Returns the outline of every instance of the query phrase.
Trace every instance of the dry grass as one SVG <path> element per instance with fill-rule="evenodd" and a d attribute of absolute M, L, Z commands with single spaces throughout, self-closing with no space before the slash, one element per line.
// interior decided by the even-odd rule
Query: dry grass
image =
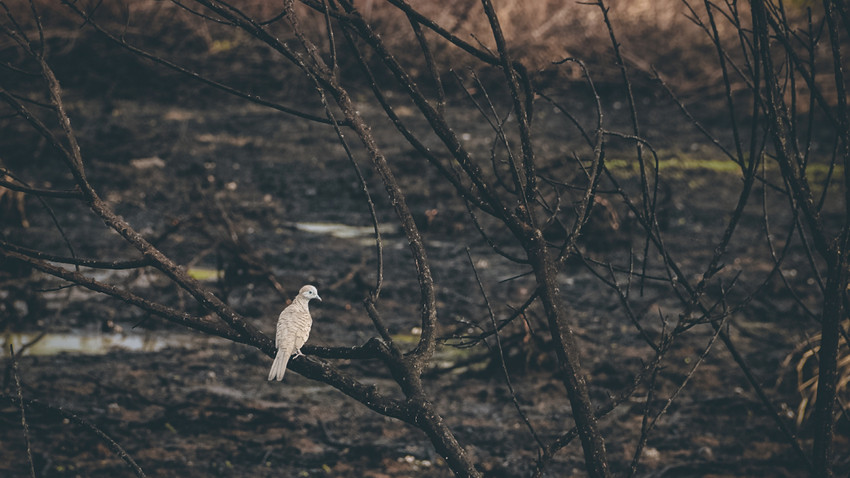
<path fill-rule="evenodd" d="M 718 89 L 721 80 L 714 49 L 704 34 L 688 17 L 688 9 L 681 0 L 609 0 L 610 16 L 625 58 L 632 67 L 647 72 L 656 67 L 667 80 L 681 91 L 702 91 Z M 567 57 L 579 58 L 589 65 L 597 82 L 617 81 L 618 75 L 607 30 L 599 6 L 556 0 L 526 2 L 508 0 L 494 2 L 513 56 L 533 71 L 554 68 L 551 63 Z M 256 44 L 243 34 L 196 15 L 166 0 L 105 0 L 87 3 L 89 9 L 97 5 L 96 20 L 128 38 L 150 47 L 158 46 L 168 55 L 207 55 L 256 50 Z M 410 0 L 413 7 L 462 39 L 495 50 L 492 34 L 480 3 L 475 0 L 448 3 L 425 0 Z M 407 19 L 388 2 L 380 0 L 360 0 L 355 2 L 364 17 L 374 25 L 390 48 L 416 73 L 423 71 L 420 52 Z M 48 29 L 47 36 L 71 42 L 88 30 L 79 28 L 81 21 L 62 5 L 52 0 L 36 0 Z M 442 69 L 479 66 L 464 53 L 431 33 L 428 37 Z M 328 45 L 324 17 L 300 4 L 301 24 L 309 26 L 315 41 L 324 47 Z M 262 20 L 273 18 L 281 12 L 278 3 L 259 0 L 247 0 L 236 4 L 249 15 Z M 736 42 L 736 32 L 728 22 L 718 17 L 718 27 L 721 35 L 730 46 Z M 557 67 L 560 78 L 578 79 L 581 73 L 571 64 Z M 27 2 L 14 2 L 12 13 L 19 19 L 29 18 Z M 268 26 L 279 38 L 289 38 L 285 20 Z M 801 6 L 786 8 L 801 19 Z M 0 52 L 11 46 L 0 43 Z M 697 10 L 704 17 L 701 5 Z"/>
<path fill-rule="evenodd" d="M 796 422 L 799 427 L 810 418 L 813 408 L 813 404 L 816 403 L 819 377 L 818 356 L 820 349 L 821 335 L 818 334 L 799 346 L 796 350 L 787 356 L 783 363 L 783 367 L 788 367 L 794 362 L 797 381 L 797 390 L 801 396 L 796 412 Z M 850 355 L 850 349 L 844 337 L 840 337 L 838 356 L 838 380 L 836 385 L 837 395 L 843 408 L 850 399 Z M 847 330 L 850 326 L 850 320 L 842 322 L 842 329 Z"/>
<path fill-rule="evenodd" d="M 599 6 L 553 0 L 526 2 L 511 0 L 494 3 L 512 55 L 523 62 L 531 71 L 552 69 L 552 62 L 571 57 L 580 59 L 590 66 L 597 81 L 617 81 L 620 75 L 614 63 L 611 41 Z M 705 36 L 688 17 L 688 9 L 681 0 L 610 0 L 605 3 L 610 8 L 609 16 L 619 40 L 624 57 L 633 66 L 648 73 L 655 66 L 675 84 L 697 83 L 686 86 L 691 89 L 717 84 L 721 76 L 713 57 L 707 62 L 705 54 L 715 54 Z M 410 1 L 416 9 L 464 40 L 495 50 L 495 43 L 480 1 L 457 2 L 450 7 L 426 0 Z M 418 51 L 404 18 L 387 8 L 384 1 L 367 0 L 362 2 L 364 14 L 383 30 L 392 29 L 383 36 L 397 43 L 396 51 Z M 560 67 L 560 74 L 570 79 L 579 79 L 582 73 L 571 63 Z M 727 23 L 719 26 L 722 36 L 733 42 L 735 31 Z M 449 51 L 444 57 L 464 67 L 463 60 Z"/>

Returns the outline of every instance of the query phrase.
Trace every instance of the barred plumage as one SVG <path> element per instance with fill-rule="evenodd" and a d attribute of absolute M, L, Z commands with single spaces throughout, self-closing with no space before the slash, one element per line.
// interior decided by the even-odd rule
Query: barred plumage
<path fill-rule="evenodd" d="M 289 360 L 293 353 L 297 356 L 303 355 L 300 350 L 308 338 L 312 324 L 312 320 L 308 306 L 310 300 L 315 299 L 321 300 L 315 287 L 311 285 L 305 285 L 294 299 L 292 303 L 283 310 L 278 319 L 276 331 L 276 344 L 277 352 L 269 373 L 268 380 L 274 380 L 281 381 L 283 377 Z"/>

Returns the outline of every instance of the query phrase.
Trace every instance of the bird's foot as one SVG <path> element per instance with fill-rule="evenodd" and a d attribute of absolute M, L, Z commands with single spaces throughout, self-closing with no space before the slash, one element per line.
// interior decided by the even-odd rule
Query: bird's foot
<path fill-rule="evenodd" d="M 304 356 L 300 349 L 296 349 L 295 352 L 294 356 L 295 358 L 299 357 Z"/>

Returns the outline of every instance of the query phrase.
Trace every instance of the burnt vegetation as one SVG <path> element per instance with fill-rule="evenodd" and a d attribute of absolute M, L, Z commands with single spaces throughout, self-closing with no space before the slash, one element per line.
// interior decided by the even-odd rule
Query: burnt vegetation
<path fill-rule="evenodd" d="M 195 340 L 183 348 L 145 354 L 110 352 L 109 359 L 31 357 L 10 348 L 3 399 L 3 447 L 17 452 L 2 470 L 31 476 L 68 473 L 233 474 L 532 476 L 684 476 L 721 475 L 829 476 L 850 471 L 848 448 L 848 251 L 850 247 L 850 126 L 845 78 L 850 12 L 844 1 L 656 2 L 459 2 L 450 7 L 400 0 L 376 2 L 69 1 L 1 1 L 0 86 L 0 268 L 2 326 L 44 334 L 96 320 L 104 330 L 145 329 Z M 282 384 L 265 384 L 276 314 L 303 283 L 315 283 L 326 302 L 314 310 L 314 332 Z M 173 454 L 152 451 L 163 435 L 184 437 Z M 336 391 L 312 407 L 317 382 Z M 144 434 L 131 431 L 130 422 L 146 425 Z"/>

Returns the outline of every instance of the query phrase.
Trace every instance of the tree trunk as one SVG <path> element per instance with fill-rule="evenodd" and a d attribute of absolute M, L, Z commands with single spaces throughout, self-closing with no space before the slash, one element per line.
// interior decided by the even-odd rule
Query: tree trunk
<path fill-rule="evenodd" d="M 580 358 L 574 335 L 567 322 L 561 303 L 554 260 L 548 256 L 545 243 L 541 231 L 535 230 L 532 234 L 527 248 L 538 285 L 541 299 L 547 319 L 550 332 L 556 345 L 555 349 L 558 357 L 561 375 L 571 404 L 573 416 L 583 448 L 588 475 L 594 478 L 610 476 L 604 440 L 598 430 L 595 416 L 588 392 L 587 382 L 581 369 Z"/>

